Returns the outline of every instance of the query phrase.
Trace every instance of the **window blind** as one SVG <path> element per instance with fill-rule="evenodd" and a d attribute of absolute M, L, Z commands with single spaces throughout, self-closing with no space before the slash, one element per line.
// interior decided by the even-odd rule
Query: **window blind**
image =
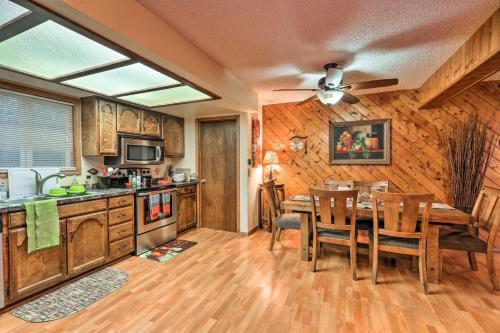
<path fill-rule="evenodd" d="M 62 170 L 75 170 L 73 142 L 73 105 L 63 102 L 6 90 L 0 89 L 0 170 L 5 170 L 12 167 L 58 167 Z"/>

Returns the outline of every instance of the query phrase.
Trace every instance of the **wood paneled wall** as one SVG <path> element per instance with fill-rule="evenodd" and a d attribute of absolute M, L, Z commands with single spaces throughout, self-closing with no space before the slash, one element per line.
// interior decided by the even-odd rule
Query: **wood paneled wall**
<path fill-rule="evenodd" d="M 284 183 L 288 195 L 296 193 L 307 193 L 309 186 L 320 184 L 323 178 L 364 180 L 368 181 L 381 180 L 390 180 L 390 191 L 415 192 L 430 192 L 435 194 L 437 199 L 447 202 L 447 193 L 443 170 L 444 163 L 438 143 L 438 133 L 445 125 L 457 120 L 464 121 L 471 110 L 479 110 L 482 118 L 490 123 L 493 130 L 500 135 L 500 81 L 490 81 L 481 83 L 454 97 L 439 108 L 419 110 L 418 91 L 412 90 L 360 96 L 361 102 L 353 105 L 340 103 L 329 108 L 318 101 L 307 103 L 298 107 L 293 103 L 267 105 L 263 106 L 263 152 L 270 150 L 278 151 L 280 166 L 275 173 L 279 182 Z M 392 148 L 390 165 L 330 165 L 328 145 L 328 121 L 347 121 L 379 118 L 392 118 Z M 500 150 L 497 143 L 484 185 L 500 187 Z M 307 153 L 290 151 L 289 138 L 297 134 L 307 137 Z"/>

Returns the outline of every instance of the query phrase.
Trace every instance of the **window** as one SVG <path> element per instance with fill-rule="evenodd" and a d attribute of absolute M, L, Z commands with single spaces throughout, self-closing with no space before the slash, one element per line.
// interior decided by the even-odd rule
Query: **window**
<path fill-rule="evenodd" d="M 12 167 L 58 167 L 64 171 L 71 171 L 77 169 L 75 165 L 73 127 L 73 104 L 6 90 L 0 89 L 0 172 Z"/>

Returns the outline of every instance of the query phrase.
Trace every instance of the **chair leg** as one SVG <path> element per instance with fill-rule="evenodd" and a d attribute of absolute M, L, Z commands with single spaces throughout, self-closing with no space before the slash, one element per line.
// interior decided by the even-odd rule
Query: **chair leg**
<path fill-rule="evenodd" d="M 269 251 L 272 251 L 273 249 L 274 244 L 276 236 L 276 226 L 274 223 L 272 226 L 272 232 L 270 244 L 269 249 Z"/>
<path fill-rule="evenodd" d="M 319 249 L 320 245 L 320 243 L 315 240 L 313 240 L 312 260 L 312 266 L 311 264 L 312 272 L 315 272 L 316 270 L 316 266 L 318 254 Z"/>
<path fill-rule="evenodd" d="M 470 266 L 473 271 L 477 271 L 478 270 L 477 261 L 476 263 L 475 253 L 473 252 L 468 252 L 468 257 Z"/>
<path fill-rule="evenodd" d="M 355 282 L 357 279 L 357 251 L 356 240 L 355 243 L 350 245 L 350 254 L 351 264 L 352 278 Z"/>
<path fill-rule="evenodd" d="M 284 233 L 284 230 L 282 228 L 278 228 L 277 231 L 277 241 L 280 241 L 280 238 L 283 231 Z"/>
<path fill-rule="evenodd" d="M 425 252 L 419 256 L 419 269 L 420 281 L 423 287 L 424 292 L 427 296 L 428 292 L 429 294 L 428 289 L 427 277 L 426 260 L 426 254 Z"/>
<path fill-rule="evenodd" d="M 411 268 L 412 272 L 417 273 L 418 271 L 418 257 L 416 256 L 411 256 Z"/>
<path fill-rule="evenodd" d="M 378 242 L 374 242 L 373 251 L 373 255 L 372 276 L 372 283 L 375 284 L 377 283 L 378 265 L 379 254 L 378 253 Z"/>
<path fill-rule="evenodd" d="M 369 261 L 369 266 L 372 266 L 373 264 L 373 241 L 370 237 L 369 240 L 369 249 L 368 253 L 369 259 L 368 257 Z"/>
<path fill-rule="evenodd" d="M 500 291 L 500 284 L 497 278 L 494 265 L 494 250 L 492 249 L 486 253 L 487 266 L 489 274 L 492 284 L 494 290 L 499 291 Z"/>

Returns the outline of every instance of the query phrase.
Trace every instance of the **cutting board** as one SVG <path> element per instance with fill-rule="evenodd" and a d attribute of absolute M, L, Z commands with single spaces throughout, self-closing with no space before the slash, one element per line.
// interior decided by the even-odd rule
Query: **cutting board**
<path fill-rule="evenodd" d="M 36 195 L 36 186 L 35 173 L 28 168 L 10 168 L 8 171 L 8 176 L 9 198 L 18 198 L 28 196 Z M 61 169 L 57 168 L 32 168 L 39 172 L 43 178 L 52 174 L 59 173 Z M 47 194 L 49 189 L 55 187 L 59 187 L 59 178 L 50 178 L 45 184 L 42 193 Z"/>

